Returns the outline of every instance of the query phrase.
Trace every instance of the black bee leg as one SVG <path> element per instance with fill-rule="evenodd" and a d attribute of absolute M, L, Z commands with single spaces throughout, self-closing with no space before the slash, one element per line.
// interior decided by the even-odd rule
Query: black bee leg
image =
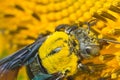
<path fill-rule="evenodd" d="M 96 25 L 96 24 L 98 21 L 98 19 L 93 19 L 89 21 L 88 20 L 88 24 L 87 22 L 88 26 L 92 26 Z"/>
<path fill-rule="evenodd" d="M 52 74 L 52 77 L 51 77 L 45 80 L 63 80 L 63 78 L 65 78 L 67 74 L 68 72 L 69 74 L 69 70 L 67 68 L 64 72 L 60 72 Z M 68 80 L 70 80 L 69 78 Z"/>
<path fill-rule="evenodd" d="M 109 45 L 109 41 L 110 43 L 119 44 L 120 44 L 120 42 L 115 40 L 105 39 L 98 39 L 99 45 L 100 43 L 100 47 L 102 50 L 103 46 L 105 46 Z"/>
<path fill-rule="evenodd" d="M 58 25 L 55 30 L 56 31 L 63 31 L 67 28 L 66 27 L 70 26 L 67 24 L 60 24 L 62 25 Z"/>
<path fill-rule="evenodd" d="M 94 72 L 93 70 L 92 70 L 87 66 L 81 63 L 78 64 L 78 69 L 83 72 L 90 74 Z"/>
<path fill-rule="evenodd" d="M 120 42 L 118 41 L 107 39 L 100 39 L 107 42 L 115 43 L 116 44 L 120 44 Z"/>
<path fill-rule="evenodd" d="M 89 32 L 91 28 L 91 26 L 97 25 L 96 24 L 98 20 L 97 19 L 93 19 L 87 22 L 84 22 L 84 25 L 85 23 L 88 27 Z"/>
<path fill-rule="evenodd" d="M 74 80 L 73 76 L 69 76 L 68 75 L 67 80 Z"/>
<path fill-rule="evenodd" d="M 64 31 L 68 34 L 69 34 L 73 31 L 77 29 L 78 29 L 78 25 L 76 24 L 73 25 L 69 27 Z"/>

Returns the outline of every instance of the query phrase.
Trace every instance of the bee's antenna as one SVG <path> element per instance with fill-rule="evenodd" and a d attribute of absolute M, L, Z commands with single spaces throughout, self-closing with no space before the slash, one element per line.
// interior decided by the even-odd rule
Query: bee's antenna
<path fill-rule="evenodd" d="M 92 25 L 93 27 L 97 22 L 99 20 L 95 19 L 93 19 L 87 22 L 84 23 L 88 26 L 88 31 L 90 31 Z"/>
<path fill-rule="evenodd" d="M 107 39 L 99 39 L 107 42 L 115 43 L 116 44 L 120 44 L 120 42 L 118 41 Z"/>

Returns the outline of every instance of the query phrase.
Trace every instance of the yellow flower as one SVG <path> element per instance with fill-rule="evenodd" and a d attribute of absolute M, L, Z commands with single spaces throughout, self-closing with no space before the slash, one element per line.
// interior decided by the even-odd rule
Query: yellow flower
<path fill-rule="evenodd" d="M 31 43 L 37 38 L 40 33 L 46 33 L 44 32 L 49 31 L 53 32 L 56 26 L 60 24 L 70 24 L 76 22 L 86 22 L 93 18 L 97 18 L 98 20 L 97 24 L 93 27 L 92 27 L 96 32 L 100 34 L 99 37 L 102 38 L 114 39 L 118 41 L 120 41 L 120 0 L 0 0 L 0 6 L 1 4 L 0 11 L 0 32 L 3 31 L 4 35 L 0 33 L 0 56 L 2 56 L 2 54 L 1 54 L 4 50 L 8 52 L 6 53 L 11 53 L 24 46 Z M 86 76 L 88 77 L 88 80 L 96 80 L 97 77 L 106 77 L 110 76 L 110 78 L 115 79 L 118 77 L 119 66 L 120 64 L 119 62 L 120 46 L 119 44 L 111 44 L 110 42 L 109 46 L 105 47 L 104 48 L 101 52 L 101 55 L 98 57 L 88 61 L 84 61 L 84 63 L 93 62 L 97 64 L 99 63 L 101 67 L 102 66 L 106 65 L 105 70 L 104 70 L 100 73 L 96 73 L 96 78 L 94 78 L 94 75 L 91 75 L 79 73 L 78 77 L 77 75 L 76 80 L 84 79 L 83 80 L 87 79 Z M 90 68 L 96 69 L 93 65 L 93 67 L 90 66 Z M 106 53 L 108 57 L 106 59 Z M 111 56 L 113 57 L 111 59 L 110 55 Z M 96 66 L 98 67 L 100 66 L 99 65 Z M 110 73 L 113 72 L 112 74 Z"/>

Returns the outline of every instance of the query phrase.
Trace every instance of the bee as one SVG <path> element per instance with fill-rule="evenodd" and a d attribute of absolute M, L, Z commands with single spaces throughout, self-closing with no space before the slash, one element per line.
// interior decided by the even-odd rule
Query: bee
<path fill-rule="evenodd" d="M 88 59 L 99 55 L 102 48 L 105 45 L 109 42 L 120 44 L 120 42 L 115 41 L 106 39 L 99 39 L 95 33 L 89 28 L 97 22 L 96 20 L 91 20 L 91 21 L 81 24 L 83 25 L 76 23 L 78 24 L 70 24 L 72 25 L 66 24 L 62 24 L 57 27 L 53 33 L 41 34 L 33 43 L 26 46 L 9 56 L 1 60 L 0 61 L 0 80 L 16 80 L 18 72 L 21 67 L 26 66 L 27 73 L 30 80 L 61 80 L 65 78 L 68 80 L 73 80 L 73 78 L 72 76 L 76 74 L 79 70 L 82 70 L 92 73 L 92 70 L 91 70 L 85 65 L 81 62 L 84 59 Z M 85 25 L 87 26 L 87 28 L 82 26 Z"/>

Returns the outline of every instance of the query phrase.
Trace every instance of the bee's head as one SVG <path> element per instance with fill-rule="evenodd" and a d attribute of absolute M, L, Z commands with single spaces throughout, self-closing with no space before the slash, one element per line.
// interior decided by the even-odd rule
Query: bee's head
<path fill-rule="evenodd" d="M 72 26 L 66 29 L 66 33 L 68 33 L 70 35 L 75 36 L 75 37 L 79 44 L 80 49 L 79 50 L 80 55 L 84 58 L 88 58 L 99 55 L 100 51 L 100 47 L 96 34 L 95 36 L 95 32 L 94 34 L 90 29 L 86 28 L 88 29 L 81 27 L 80 27 L 77 25 L 72 25 Z"/>
<path fill-rule="evenodd" d="M 79 44 L 80 49 L 79 50 L 79 54 L 84 58 L 88 58 L 99 55 L 100 51 L 104 45 L 108 45 L 109 41 L 111 43 L 120 44 L 120 42 L 116 41 L 117 40 L 102 39 L 98 39 L 97 35 L 92 31 L 91 30 L 89 27 L 87 29 L 82 27 L 80 27 L 77 25 L 73 25 L 71 26 L 66 28 L 65 32 L 69 34 L 70 35 L 75 36 L 75 37 Z"/>
<path fill-rule="evenodd" d="M 84 58 L 88 58 L 99 55 L 100 51 L 100 46 L 98 42 L 97 36 L 91 31 L 89 31 L 86 29 L 81 28 L 75 31 L 76 32 L 74 36 L 76 37 L 79 43 L 80 51 L 80 55 Z"/>
<path fill-rule="evenodd" d="M 107 45 L 109 41 L 110 42 L 120 44 L 120 42 L 114 41 L 115 40 L 103 39 L 98 39 L 96 34 L 99 34 L 90 27 L 94 25 L 95 25 L 98 20 L 94 19 L 88 22 L 77 24 L 70 25 L 66 24 L 59 25 L 56 29 L 56 31 L 63 31 L 67 33 L 68 35 L 72 36 L 76 37 L 75 38 L 78 42 L 78 44 L 80 48 L 79 49 L 79 53 L 77 53 L 83 57 L 83 58 L 87 58 L 99 55 L 100 51 L 104 45 Z M 86 27 L 88 28 L 85 28 Z"/>

